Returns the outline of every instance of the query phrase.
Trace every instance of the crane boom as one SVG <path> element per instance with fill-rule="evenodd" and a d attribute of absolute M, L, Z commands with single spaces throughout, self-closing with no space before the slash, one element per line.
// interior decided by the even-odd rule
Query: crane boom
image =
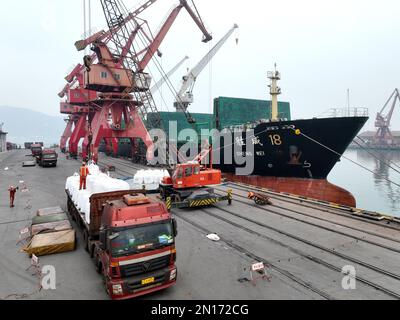
<path fill-rule="evenodd" d="M 185 56 L 180 62 L 165 75 L 163 76 L 162 77 L 150 90 L 152 94 L 156 93 L 168 78 L 172 76 L 180 67 L 189 57 L 187 56 Z"/>
<path fill-rule="evenodd" d="M 118 56 L 122 58 L 125 69 L 132 70 L 136 78 L 132 83 L 131 88 L 125 89 L 133 93 L 138 104 L 139 113 L 142 119 L 147 119 L 148 113 L 159 114 L 150 90 L 141 90 L 146 88 L 150 81 L 144 80 L 151 78 L 143 71 L 154 56 L 178 15 L 182 8 L 186 9 L 202 31 L 207 42 L 213 38 L 207 31 L 194 5 L 195 11 L 193 11 L 186 0 L 180 0 L 180 2 L 170 14 L 158 33 L 150 42 L 146 47 L 142 58 L 138 58 L 138 48 L 134 45 L 131 37 L 132 33 L 132 29 L 136 29 L 139 24 L 136 18 L 129 19 L 130 14 L 125 15 L 126 9 L 122 0 L 101 0 L 101 2 L 108 26 L 110 29 L 110 45 L 113 46 L 112 51 L 114 56 Z M 160 128 L 162 125 L 160 116 L 156 116 L 151 122 L 147 122 L 148 128 Z M 145 33 L 142 27 L 138 30 L 141 34 Z M 126 55 L 121 54 L 126 51 Z M 130 21 L 126 22 L 127 18 Z"/>
<path fill-rule="evenodd" d="M 194 9 L 194 11 L 190 5 L 189 5 L 187 0 L 180 0 L 181 5 L 185 7 L 189 14 L 203 33 L 204 37 L 202 41 L 206 43 L 212 40 L 212 36 L 211 35 L 207 30 L 201 18 L 193 1 L 194 0 L 191 0 Z"/>
<path fill-rule="evenodd" d="M 146 53 L 139 63 L 138 67 L 139 71 L 143 71 L 146 67 L 153 57 L 155 52 L 157 51 L 169 30 L 179 14 L 182 8 L 185 8 L 196 24 L 202 32 L 204 37 L 202 42 L 207 42 L 213 39 L 212 37 L 205 27 L 199 14 L 192 9 L 186 0 L 180 0 L 180 4 L 172 10 L 161 28 L 151 44 L 149 46 Z"/>
<path fill-rule="evenodd" d="M 390 124 L 393 114 L 395 106 L 396 106 L 396 99 L 394 99 L 394 101 L 390 110 L 386 118 L 387 118 L 387 122 Z M 398 101 L 399 100 L 400 102 L 400 94 L 398 89 L 396 87 L 395 91 L 395 95 Z"/>
<path fill-rule="evenodd" d="M 82 51 L 89 45 L 98 40 L 103 41 L 106 39 L 109 41 L 113 33 L 118 32 L 119 29 L 131 21 L 135 19 L 135 17 L 156 2 L 158 0 L 149 0 L 129 14 L 122 22 L 120 21 L 116 24 L 115 24 L 106 32 L 103 30 L 94 34 L 87 38 L 76 42 L 75 45 L 78 51 Z"/>
<path fill-rule="evenodd" d="M 206 54 L 203 58 L 187 75 L 183 77 L 183 82 L 180 90 L 177 95 L 177 101 L 175 102 L 175 106 L 177 109 L 177 111 L 182 111 L 186 112 L 187 108 L 193 101 L 193 97 L 192 92 L 194 84 L 197 78 L 204 69 L 233 33 L 239 26 L 235 24 L 222 39 Z"/>

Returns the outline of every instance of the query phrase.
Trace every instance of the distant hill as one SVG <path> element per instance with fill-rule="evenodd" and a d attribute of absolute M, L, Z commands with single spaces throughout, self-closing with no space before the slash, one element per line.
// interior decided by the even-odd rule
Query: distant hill
<path fill-rule="evenodd" d="M 3 106 L 0 106 L 0 123 L 4 123 L 3 127 L 3 131 L 8 132 L 7 141 L 23 145 L 24 142 L 44 142 L 46 146 L 56 143 L 59 144 L 60 139 L 65 127 L 65 123 L 62 116 L 59 117 L 53 116 L 27 109 Z"/>

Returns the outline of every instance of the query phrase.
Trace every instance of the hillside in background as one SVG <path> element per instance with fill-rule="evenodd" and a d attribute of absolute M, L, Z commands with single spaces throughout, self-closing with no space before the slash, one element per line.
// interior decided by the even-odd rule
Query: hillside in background
<path fill-rule="evenodd" d="M 39 112 L 27 109 L 11 107 L 0 106 L 0 123 L 4 123 L 3 128 L 4 132 L 8 132 L 7 141 L 23 145 L 24 142 L 44 142 L 46 146 L 56 143 L 59 144 L 60 139 L 65 127 L 65 122 L 63 121 L 63 117 L 52 116 Z"/>

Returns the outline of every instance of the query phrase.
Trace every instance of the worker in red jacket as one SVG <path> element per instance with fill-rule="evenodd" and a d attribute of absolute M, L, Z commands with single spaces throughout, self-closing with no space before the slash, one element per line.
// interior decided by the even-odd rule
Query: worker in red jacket
<path fill-rule="evenodd" d="M 83 162 L 81 167 L 80 170 L 80 186 L 79 190 L 82 190 L 82 186 L 85 191 L 86 189 L 86 179 L 89 174 L 89 170 L 86 164 L 86 162 Z"/>
<path fill-rule="evenodd" d="M 10 186 L 8 190 L 9 191 L 10 201 L 10 208 L 13 208 L 14 206 L 14 202 L 16 191 L 20 188 L 18 187 Z"/>

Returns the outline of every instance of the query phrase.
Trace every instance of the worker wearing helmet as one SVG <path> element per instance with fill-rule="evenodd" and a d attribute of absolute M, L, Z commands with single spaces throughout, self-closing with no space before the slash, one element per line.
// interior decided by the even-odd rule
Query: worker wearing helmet
<path fill-rule="evenodd" d="M 80 169 L 80 185 L 79 190 L 82 190 L 82 186 L 85 191 L 86 189 L 86 179 L 89 174 L 89 170 L 86 164 L 86 162 L 82 162 L 82 165 Z"/>
<path fill-rule="evenodd" d="M 9 191 L 10 203 L 10 208 L 13 208 L 14 206 L 14 201 L 16 192 L 19 188 L 18 187 L 10 186 L 8 190 Z"/>

